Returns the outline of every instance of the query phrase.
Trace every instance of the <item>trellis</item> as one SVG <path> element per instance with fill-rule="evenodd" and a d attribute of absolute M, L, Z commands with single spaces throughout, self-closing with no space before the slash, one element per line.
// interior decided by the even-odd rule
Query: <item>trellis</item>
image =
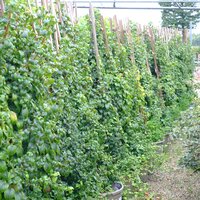
<path fill-rule="evenodd" d="M 56 30 L 53 35 L 49 39 L 53 48 L 55 48 L 58 53 L 60 47 L 60 43 L 62 39 L 62 34 L 61 36 L 59 25 L 63 23 L 63 17 L 67 15 L 71 20 L 72 24 L 76 24 L 78 20 L 77 13 L 77 9 L 78 7 L 76 3 L 83 2 L 90 2 L 88 1 L 78 1 L 74 2 L 65 0 L 35 0 L 34 2 L 27 0 L 28 5 L 30 9 L 30 12 L 32 12 L 33 8 L 37 8 L 42 7 L 48 12 L 52 14 L 55 18 L 57 23 L 55 25 L 54 29 Z M 117 32 L 116 33 L 119 46 L 123 42 L 124 34 L 126 34 L 130 45 L 132 54 L 131 59 L 134 64 L 134 49 L 130 27 L 130 22 L 123 22 L 122 20 L 118 20 L 116 15 L 114 17 L 109 19 L 111 31 Z M 89 12 L 92 29 L 93 42 L 96 59 L 97 66 L 99 66 L 99 60 L 98 45 L 96 39 L 96 29 L 94 13 L 94 9 L 92 3 L 101 2 L 104 1 L 94 1 L 89 4 Z M 154 46 L 155 44 L 155 37 L 151 27 L 137 25 L 137 34 L 141 36 L 145 32 L 149 37 L 152 48 L 155 65 L 156 69 L 157 67 L 156 58 Z M 174 35 L 179 34 L 178 29 L 162 28 L 158 30 L 158 35 L 162 40 L 166 42 L 170 40 Z M 109 52 L 108 42 L 104 22 L 104 18 L 105 17 L 101 16 L 101 24 L 105 42 L 105 49 Z M 1 14 L 2 16 L 5 10 L 5 5 L 3 0 L 1 0 Z M 32 27 L 36 35 L 38 35 L 33 22 Z M 159 76 L 159 71 L 155 69 L 158 78 Z M 126 1 L 124 2 L 133 2 L 133 1 Z M 148 66 L 148 59 L 147 61 L 147 68 Z M 112 1 L 105 1 L 108 2 L 114 2 Z M 123 2 L 121 1 L 114 1 L 117 2 Z M 146 1 L 141 1 L 142 2 L 148 2 Z M 153 2 L 158 2 L 156 1 L 150 1 Z M 135 2 L 140 2 L 138 1 L 134 1 Z"/>

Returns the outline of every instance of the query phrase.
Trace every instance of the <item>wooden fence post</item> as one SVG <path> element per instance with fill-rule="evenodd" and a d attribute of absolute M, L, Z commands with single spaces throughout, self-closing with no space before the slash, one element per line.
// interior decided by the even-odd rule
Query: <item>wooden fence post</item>
<path fill-rule="evenodd" d="M 117 17 L 116 14 L 113 18 L 114 24 L 114 30 L 116 34 L 117 38 L 117 41 L 120 47 L 120 41 L 119 32 L 118 28 L 119 30 L 118 24 Z"/>
<path fill-rule="evenodd" d="M 63 23 L 63 21 L 62 18 L 63 20 L 62 16 L 61 7 L 60 0 L 56 0 L 57 10 L 58 8 L 59 21 L 62 25 Z"/>
<path fill-rule="evenodd" d="M 107 35 L 105 25 L 103 16 L 101 14 L 101 25 L 103 33 L 104 41 L 106 52 L 108 55 L 109 53 L 109 48 Z"/>
<path fill-rule="evenodd" d="M 134 64 L 135 64 L 135 57 L 134 52 L 133 41 L 132 34 L 130 26 L 130 22 L 128 20 L 127 29 L 127 38 L 130 49 L 130 55 L 131 63 Z"/>
<path fill-rule="evenodd" d="M 111 33 L 113 30 L 113 21 L 111 17 L 110 19 L 109 17 L 110 27 Z"/>
<path fill-rule="evenodd" d="M 57 53 L 59 50 L 59 41 L 58 37 L 59 39 L 58 32 L 58 27 L 56 22 L 56 25 L 53 27 L 57 30 L 54 32 L 54 37 L 56 48 Z M 51 9 L 52 15 L 56 18 L 57 18 L 56 15 L 56 13 L 53 0 L 51 0 Z"/>
<path fill-rule="evenodd" d="M 4 1 L 2 0 L 0 0 L 1 8 L 1 16 L 3 16 L 5 9 Z"/>
<path fill-rule="evenodd" d="M 140 24 L 137 24 L 137 34 L 140 35 L 142 34 L 142 28 Z"/>
<path fill-rule="evenodd" d="M 145 40 L 144 37 L 143 29 L 145 32 L 145 28 L 144 26 L 142 30 L 141 26 L 142 25 L 139 26 L 140 28 L 139 36 L 141 37 L 142 44 L 146 43 L 143 41 Z M 146 57 L 145 55 L 146 59 L 146 66 L 147 70 L 149 73 L 150 75 L 151 73 L 151 71 L 149 63 L 146 49 L 145 48 Z M 138 32 L 137 33 L 138 35 Z"/>
<path fill-rule="evenodd" d="M 150 42 L 152 50 L 153 58 L 154 60 L 155 72 L 158 79 L 160 78 L 160 72 L 158 67 L 156 55 L 155 48 L 155 41 L 152 29 L 151 28 L 150 26 L 149 29 L 149 34 Z"/>
<path fill-rule="evenodd" d="M 90 13 L 90 18 L 92 29 L 92 36 L 94 48 L 95 56 L 96 60 L 97 70 L 98 78 L 100 78 L 100 58 L 98 48 L 98 46 L 96 34 L 96 29 L 95 20 L 94 11 L 92 6 L 90 2 L 89 15 Z"/>
<path fill-rule="evenodd" d="M 35 28 L 35 23 L 33 21 L 32 26 L 32 28 L 37 38 L 38 35 L 37 30 Z M 27 0 L 28 4 L 31 14 L 32 14 L 32 9 L 30 1 L 31 0 Z"/>
<path fill-rule="evenodd" d="M 45 8 L 46 11 L 47 9 L 47 7 L 46 2 L 47 4 L 46 0 L 42 0 L 41 2 L 43 7 Z"/>
<path fill-rule="evenodd" d="M 121 43 L 123 43 L 125 38 L 124 32 L 124 28 L 123 25 L 122 20 L 119 20 L 119 30 L 120 34 L 118 35 L 120 35 L 120 39 Z"/>

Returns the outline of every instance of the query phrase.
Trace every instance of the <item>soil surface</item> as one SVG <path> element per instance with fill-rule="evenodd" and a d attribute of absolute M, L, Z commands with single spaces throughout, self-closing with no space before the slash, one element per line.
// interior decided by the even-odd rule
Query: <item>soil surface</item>
<path fill-rule="evenodd" d="M 184 150 L 183 140 L 177 139 L 170 144 L 169 144 L 167 149 L 166 156 L 166 160 L 158 170 L 151 175 L 147 177 L 146 181 L 149 186 L 149 193 L 150 195 L 148 199 L 151 200 L 200 200 L 200 172 L 196 172 L 196 173 L 191 170 L 179 165 L 179 160 L 183 157 L 185 149 Z M 200 99 L 200 87 L 197 85 L 200 85 L 200 67 L 198 67 L 194 74 L 194 81 L 195 91 Z"/>
<path fill-rule="evenodd" d="M 179 161 L 182 157 L 184 153 L 184 149 L 182 145 L 182 141 L 178 140 L 168 146 L 168 157 L 165 162 L 158 171 L 156 171 L 153 175 L 149 176 L 147 182 L 149 186 L 149 193 L 151 194 L 151 198 L 149 199 L 162 200 L 200 200 L 200 173 L 194 173 L 192 170 L 184 168 L 184 167 L 179 165 Z"/>

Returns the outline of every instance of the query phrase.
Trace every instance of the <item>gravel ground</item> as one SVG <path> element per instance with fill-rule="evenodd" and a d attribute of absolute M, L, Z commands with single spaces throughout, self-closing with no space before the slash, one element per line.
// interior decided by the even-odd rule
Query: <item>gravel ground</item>
<path fill-rule="evenodd" d="M 148 176 L 146 181 L 149 186 L 149 194 L 152 194 L 146 199 L 151 200 L 200 200 L 200 172 L 196 173 L 189 169 L 184 168 L 184 167 L 179 165 L 180 160 L 184 154 L 184 150 L 183 143 L 180 139 L 168 145 L 167 158 L 159 170 L 152 175 Z M 194 74 L 194 81 L 195 91 L 200 99 L 200 86 L 199 88 L 200 80 L 200 67 L 197 68 Z"/>
<path fill-rule="evenodd" d="M 192 171 L 181 166 L 179 166 L 179 161 L 182 156 L 183 156 L 184 150 L 181 141 L 177 141 L 169 145 L 168 149 L 169 149 L 167 154 L 168 158 L 166 161 L 159 170 L 160 171 L 156 171 L 153 175 L 149 176 L 147 182 L 149 186 L 149 193 L 153 196 L 149 199 L 162 200 L 200 200 L 200 173 L 195 173 Z"/>

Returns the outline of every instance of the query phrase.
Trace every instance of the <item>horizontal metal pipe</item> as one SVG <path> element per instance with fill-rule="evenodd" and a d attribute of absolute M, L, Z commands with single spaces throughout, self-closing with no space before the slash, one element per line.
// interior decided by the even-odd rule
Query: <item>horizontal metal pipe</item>
<path fill-rule="evenodd" d="M 97 6 L 93 6 L 94 8 L 103 9 L 133 9 L 138 10 L 136 9 L 141 10 L 200 10 L 200 7 L 181 7 L 183 8 L 175 7 L 109 7 Z M 81 9 L 88 8 L 89 8 L 89 6 L 77 6 L 77 8 L 83 8 Z"/>
<path fill-rule="evenodd" d="M 91 1 L 92 5 L 94 3 L 116 3 L 114 4 L 121 3 L 200 3 L 200 1 L 198 0 L 159 0 L 161 1 L 157 0 L 153 0 L 147 1 L 149 0 L 144 0 L 138 1 L 140 0 L 133 1 L 129 0 L 131 1 L 126 0 L 128 1 L 119 1 L 121 0 L 117 1 L 119 0 L 113 1 L 115 0 L 109 1 L 102 1 L 104 0 L 100 1 L 102 0 L 92 1 L 83 0 L 81 1 L 76 0 L 72 2 L 77 3 L 90 3 Z"/>

